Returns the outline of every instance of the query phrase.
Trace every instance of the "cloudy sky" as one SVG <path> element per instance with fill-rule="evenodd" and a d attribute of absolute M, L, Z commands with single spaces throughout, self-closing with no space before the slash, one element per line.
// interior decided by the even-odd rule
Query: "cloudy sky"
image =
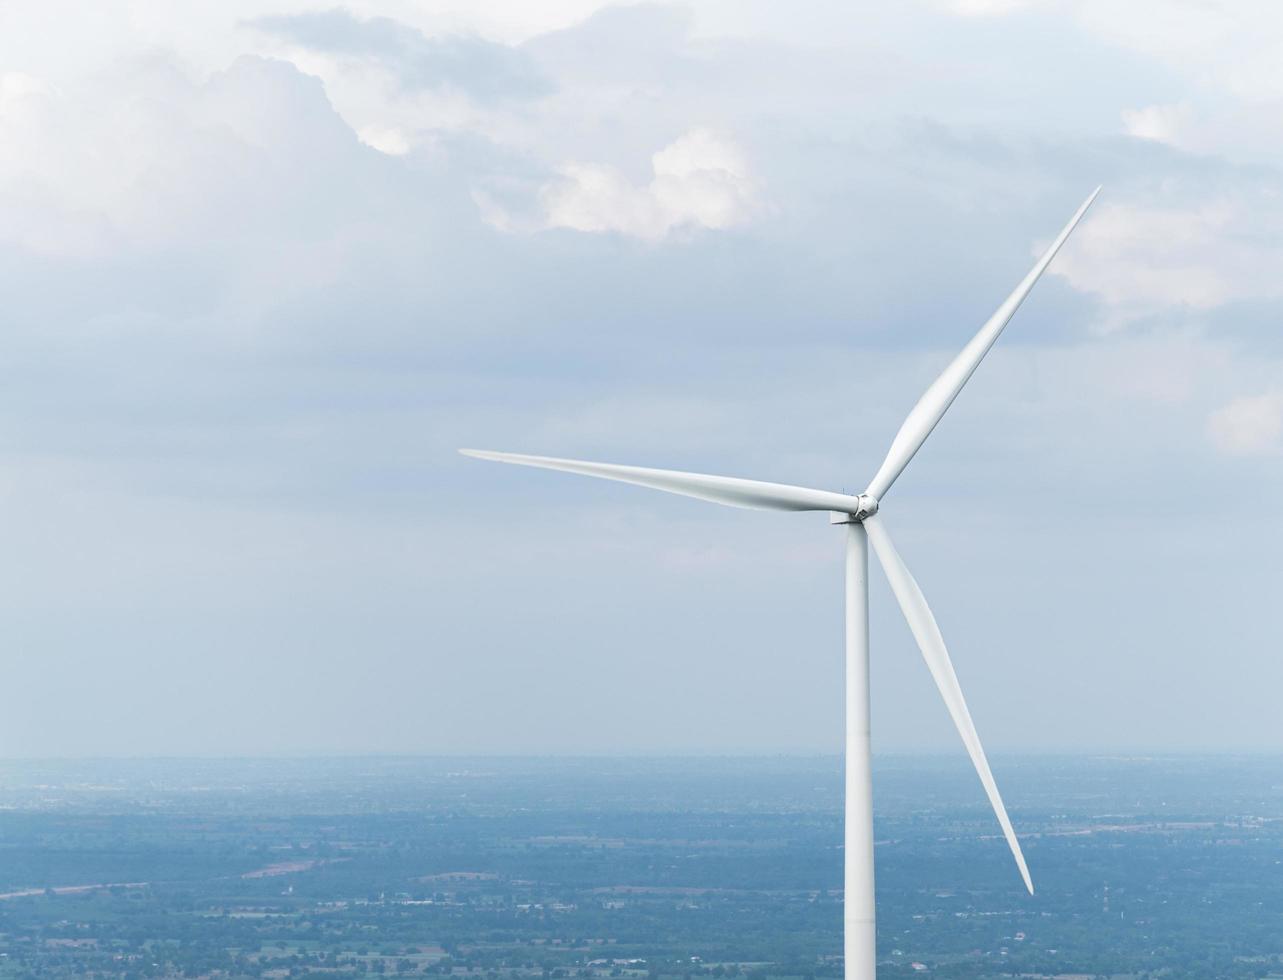
<path fill-rule="evenodd" d="M 5 756 L 363 752 L 829 752 L 841 736 L 841 538 L 823 516 L 739 512 L 619 486 L 465 460 L 454 449 L 475 446 L 701 470 L 858 491 L 872 474 L 905 411 L 1094 186 L 1106 185 L 1096 207 L 885 504 L 885 520 L 934 607 L 990 750 L 1281 749 L 1283 471 L 1283 16 L 1266 0 L 915 0 L 894 4 L 736 0 L 617 7 L 590 0 L 358 0 L 342 8 L 300 0 L 74 0 L 0 4 L 0 643 L 5 671 L 0 751 Z M 875 748 L 961 751 L 907 631 L 874 572 Z"/>

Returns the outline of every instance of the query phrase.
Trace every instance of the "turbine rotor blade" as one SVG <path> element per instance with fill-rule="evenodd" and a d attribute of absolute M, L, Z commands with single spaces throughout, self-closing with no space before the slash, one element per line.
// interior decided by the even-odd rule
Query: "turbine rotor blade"
<path fill-rule="evenodd" d="M 461 449 L 463 456 L 561 471 L 623 482 L 734 507 L 789 511 L 833 511 L 857 513 L 862 505 L 859 497 L 829 491 L 744 479 L 650 468 L 489 451 Z"/>
<path fill-rule="evenodd" d="M 936 426 L 1049 264 L 1102 189 L 1098 186 L 1077 211 L 1019 285 L 924 393 L 906 418 L 892 443 L 887 455 L 865 492 L 880 500 L 914 456 Z"/>
<path fill-rule="evenodd" d="M 869 516 L 863 523 L 890 585 L 982 783 L 1028 891 L 1033 895 L 1034 889 L 1024 857 L 988 763 L 938 626 L 919 587 L 900 557 L 879 518 Z"/>

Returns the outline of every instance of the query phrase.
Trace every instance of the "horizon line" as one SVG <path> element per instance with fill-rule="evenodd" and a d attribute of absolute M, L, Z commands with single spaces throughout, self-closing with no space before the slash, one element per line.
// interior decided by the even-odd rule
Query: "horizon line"
<path fill-rule="evenodd" d="M 664 751 L 597 753 L 555 752 L 339 752 L 335 751 L 249 754 L 136 754 L 13 756 L 0 754 L 0 765 L 16 763 L 165 762 L 300 762 L 378 760 L 396 761 L 455 760 L 527 761 L 633 761 L 684 760 L 694 761 L 739 760 L 841 760 L 841 752 L 788 750 L 760 751 Z M 1064 758 L 1105 759 L 1122 757 L 1131 758 L 1251 757 L 1272 758 L 1283 756 L 1283 748 L 1167 748 L 1118 746 L 1111 748 L 1076 749 L 1062 748 L 996 750 L 994 756 L 1012 759 Z M 872 753 L 875 759 L 940 759 L 965 757 L 965 751 L 904 749 Z"/>

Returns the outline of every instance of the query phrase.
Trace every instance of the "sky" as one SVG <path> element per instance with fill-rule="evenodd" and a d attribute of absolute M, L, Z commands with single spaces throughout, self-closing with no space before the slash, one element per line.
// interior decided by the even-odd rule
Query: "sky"
<path fill-rule="evenodd" d="M 1283 751 L 1280 497 L 1283 479 L 1283 12 L 1266 0 L 955 0 L 659 3 L 367 0 L 192 0 L 49 0 L 0 4 L 0 653 L 5 670 L 0 756 L 382 753 L 832 753 L 842 737 L 842 536 L 824 516 L 744 512 L 611 484 L 463 459 L 464 446 L 689 469 L 858 492 L 876 469 L 904 414 L 1096 184 L 1103 195 L 882 507 L 883 519 L 935 610 L 981 735 L 991 752 Z M 874 751 L 962 751 L 879 571 L 872 571 Z"/>

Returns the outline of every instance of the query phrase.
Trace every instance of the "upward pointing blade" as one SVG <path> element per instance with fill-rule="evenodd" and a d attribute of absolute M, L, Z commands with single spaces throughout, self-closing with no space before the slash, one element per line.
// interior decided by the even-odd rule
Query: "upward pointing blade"
<path fill-rule="evenodd" d="M 855 513 L 861 509 L 859 497 L 834 492 L 766 482 L 669 470 L 478 450 L 462 449 L 461 454 L 475 458 L 562 471 L 623 482 L 736 507 L 790 511 L 835 511 Z"/>
<path fill-rule="evenodd" d="M 1082 205 L 1018 286 L 937 379 L 929 387 L 909 414 L 895 437 L 884 461 L 867 489 L 867 493 L 880 500 L 907 465 L 938 423 L 1037 281 L 1102 189 L 1098 186 Z"/>
<path fill-rule="evenodd" d="M 973 723 L 940 631 L 921 591 L 897 552 L 887 532 L 877 517 L 868 517 L 863 523 L 892 589 L 984 787 L 1029 893 L 1033 894 L 1034 889 L 1026 863 Z"/>

